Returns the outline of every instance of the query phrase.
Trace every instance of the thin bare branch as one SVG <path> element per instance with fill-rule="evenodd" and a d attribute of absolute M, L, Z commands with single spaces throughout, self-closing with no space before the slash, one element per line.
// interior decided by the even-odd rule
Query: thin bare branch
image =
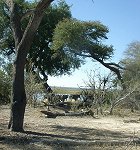
<path fill-rule="evenodd" d="M 139 85 L 135 85 L 131 90 L 130 88 L 130 91 L 123 96 L 123 97 L 115 99 L 114 102 L 114 106 L 117 106 L 118 105 L 128 97 L 130 97 L 130 95 L 136 91 L 139 87 Z"/>

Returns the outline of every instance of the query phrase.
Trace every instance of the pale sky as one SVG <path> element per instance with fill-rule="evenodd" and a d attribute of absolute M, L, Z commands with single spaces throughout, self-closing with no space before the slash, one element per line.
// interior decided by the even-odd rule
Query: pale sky
<path fill-rule="evenodd" d="M 80 20 L 87 21 L 99 21 L 108 27 L 110 31 L 108 35 L 109 40 L 106 40 L 106 44 L 113 45 L 115 49 L 114 56 L 112 59 L 112 61 L 117 63 L 121 59 L 123 58 L 123 53 L 127 48 L 128 44 L 129 44 L 134 41 L 140 41 L 140 0 L 88 0 L 66 0 L 67 4 L 71 5 L 71 10 L 73 18 L 76 18 Z M 86 72 L 89 72 L 95 68 L 95 66 L 100 66 L 96 63 L 92 62 L 88 59 L 87 63 L 77 70 L 75 70 L 69 77 L 68 75 L 57 77 L 49 77 L 48 83 L 52 86 L 58 86 L 73 87 L 84 86 L 84 82 L 82 81 L 88 81 Z M 101 70 L 102 72 L 106 73 L 107 69 L 106 69 L 102 67 Z"/>

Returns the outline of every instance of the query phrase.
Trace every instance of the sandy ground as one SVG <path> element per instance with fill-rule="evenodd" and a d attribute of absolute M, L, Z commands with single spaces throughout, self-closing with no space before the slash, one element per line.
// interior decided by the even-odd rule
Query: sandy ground
<path fill-rule="evenodd" d="M 54 118 L 47 118 L 39 111 L 45 108 L 27 108 L 26 110 L 24 124 L 25 133 L 17 133 L 11 132 L 7 130 L 7 126 L 9 118 L 10 111 L 9 107 L 5 106 L 1 106 L 0 109 L 0 149 L 21 149 L 26 145 L 25 149 L 55 149 L 53 150 L 60 149 L 74 149 L 86 149 L 88 145 L 88 149 L 94 149 L 90 145 L 101 145 L 113 143 L 110 148 L 114 149 L 112 145 L 120 145 L 124 142 L 123 147 L 127 148 L 128 145 L 133 145 L 132 148 L 139 149 L 140 139 L 140 114 L 134 114 L 130 116 L 123 117 L 113 116 L 108 116 L 93 118 L 89 116 L 77 117 L 69 117 L 67 116 Z M 14 145 L 21 145 L 13 148 L 13 143 L 17 143 Z M 79 147 L 80 144 L 83 147 Z M 19 144 L 18 143 L 23 143 Z"/>

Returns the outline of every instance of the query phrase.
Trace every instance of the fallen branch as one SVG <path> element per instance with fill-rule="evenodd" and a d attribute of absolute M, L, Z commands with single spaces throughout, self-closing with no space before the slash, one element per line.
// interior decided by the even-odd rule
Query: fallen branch
<path fill-rule="evenodd" d="M 46 117 L 49 118 L 56 118 L 58 116 L 82 116 L 89 115 L 93 117 L 94 119 L 95 117 L 94 116 L 94 112 L 90 110 L 83 112 L 73 112 L 65 113 L 61 113 L 49 111 L 42 110 L 44 111 L 39 111 L 42 113 L 48 116 Z"/>
<path fill-rule="evenodd" d="M 48 104 L 45 102 L 43 102 L 44 106 L 47 107 L 51 106 L 52 107 L 57 109 L 62 110 L 66 113 L 70 112 L 67 110 L 69 109 L 67 109 L 63 107 L 59 106 L 59 104 L 53 105 L 55 104 Z"/>

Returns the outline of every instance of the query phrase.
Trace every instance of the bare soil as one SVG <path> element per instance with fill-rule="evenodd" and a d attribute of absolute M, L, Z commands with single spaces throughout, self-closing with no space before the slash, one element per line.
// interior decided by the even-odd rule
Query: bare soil
<path fill-rule="evenodd" d="M 45 115 L 40 112 L 40 110 L 44 110 L 46 108 L 31 108 L 27 107 L 26 110 L 24 124 L 25 133 L 18 133 L 12 132 L 7 129 L 9 118 L 10 110 L 8 106 L 0 106 L 0 150 L 17 150 L 21 149 L 28 150 L 38 150 L 42 149 L 47 150 L 86 150 L 90 150 L 94 149 L 101 150 L 101 149 L 108 150 L 112 150 L 116 149 L 117 150 L 126 149 L 133 150 L 135 149 L 140 150 L 140 116 L 139 112 L 131 114 L 126 113 L 128 114 L 122 117 L 116 116 L 103 116 L 95 118 L 88 116 L 75 117 L 63 116 L 55 118 L 56 119 L 50 118 L 46 118 Z"/>

